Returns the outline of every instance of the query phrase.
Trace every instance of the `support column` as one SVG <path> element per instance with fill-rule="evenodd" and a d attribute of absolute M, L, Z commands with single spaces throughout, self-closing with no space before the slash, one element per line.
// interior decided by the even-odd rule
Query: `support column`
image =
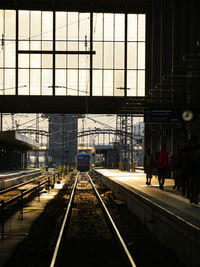
<path fill-rule="evenodd" d="M 25 151 L 24 154 L 24 167 L 26 170 L 27 166 L 27 151 Z"/>

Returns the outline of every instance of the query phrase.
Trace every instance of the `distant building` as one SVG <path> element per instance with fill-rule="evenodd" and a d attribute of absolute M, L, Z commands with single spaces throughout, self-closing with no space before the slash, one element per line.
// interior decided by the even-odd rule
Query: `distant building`
<path fill-rule="evenodd" d="M 75 165 L 75 158 L 77 151 L 77 136 L 78 124 L 78 120 L 81 116 L 82 115 L 62 114 L 48 114 L 49 122 L 49 134 L 50 132 L 49 140 L 49 164 L 55 165 L 58 164 L 67 164 L 72 166 Z"/>

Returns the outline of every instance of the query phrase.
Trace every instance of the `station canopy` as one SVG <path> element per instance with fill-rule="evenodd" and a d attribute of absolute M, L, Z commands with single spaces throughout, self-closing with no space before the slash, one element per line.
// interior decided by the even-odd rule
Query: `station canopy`
<path fill-rule="evenodd" d="M 18 133 L 15 131 L 4 131 L 0 132 L 0 145 L 8 145 L 15 146 L 19 148 L 28 149 L 26 150 L 34 149 L 38 149 L 40 146 L 40 144 L 34 140 L 27 137 Z"/>

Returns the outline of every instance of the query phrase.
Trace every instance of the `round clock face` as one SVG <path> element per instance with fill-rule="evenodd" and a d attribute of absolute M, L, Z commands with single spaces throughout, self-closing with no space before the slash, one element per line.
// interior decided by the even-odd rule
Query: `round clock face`
<path fill-rule="evenodd" d="M 187 121 L 191 121 L 193 119 L 193 115 L 192 111 L 188 110 L 185 110 L 182 114 L 182 116 L 183 120 Z"/>

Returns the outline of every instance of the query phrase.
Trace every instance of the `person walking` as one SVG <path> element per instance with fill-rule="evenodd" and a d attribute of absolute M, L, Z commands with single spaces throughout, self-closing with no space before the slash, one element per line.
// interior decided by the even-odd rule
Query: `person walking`
<path fill-rule="evenodd" d="M 146 183 L 147 185 L 151 185 L 152 174 L 153 166 L 153 158 L 150 148 L 148 148 L 144 158 L 144 171 L 146 174 Z"/>
<path fill-rule="evenodd" d="M 165 177 L 167 173 L 169 163 L 169 159 L 168 154 L 166 151 L 166 146 L 162 144 L 160 152 L 158 152 L 156 157 L 158 173 L 159 188 L 163 190 L 164 190 L 164 187 Z"/>

